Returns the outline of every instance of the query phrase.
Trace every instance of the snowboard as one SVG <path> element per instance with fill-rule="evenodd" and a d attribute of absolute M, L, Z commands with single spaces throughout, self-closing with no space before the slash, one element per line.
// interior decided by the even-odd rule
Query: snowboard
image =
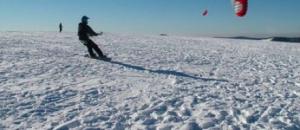
<path fill-rule="evenodd" d="M 111 61 L 111 58 L 107 57 L 106 58 L 96 57 L 91 57 L 88 55 L 83 56 L 85 57 L 98 60 L 107 61 Z"/>

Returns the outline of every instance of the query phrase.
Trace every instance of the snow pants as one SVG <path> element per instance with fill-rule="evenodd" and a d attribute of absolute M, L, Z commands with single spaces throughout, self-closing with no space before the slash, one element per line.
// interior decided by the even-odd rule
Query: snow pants
<path fill-rule="evenodd" d="M 94 50 L 95 50 L 99 57 L 103 57 L 104 56 L 101 50 L 98 46 L 98 45 L 93 42 L 93 41 L 89 39 L 87 40 L 80 40 L 88 49 L 88 51 L 91 57 L 96 57 L 96 56 L 93 51 Z"/>

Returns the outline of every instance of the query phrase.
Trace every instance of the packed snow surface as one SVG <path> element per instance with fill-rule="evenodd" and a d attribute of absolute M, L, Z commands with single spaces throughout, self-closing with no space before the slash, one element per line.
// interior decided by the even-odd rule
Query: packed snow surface
<path fill-rule="evenodd" d="M 116 34 L 107 33 L 93 39 L 106 54 L 114 60 L 110 62 L 86 58 L 87 48 L 79 42 L 75 33 L 35 32 L 1 32 L 0 37 L 0 129 L 15 130 L 31 129 L 44 130 L 50 129 L 61 130 L 76 129 L 83 130 L 100 130 L 105 129 L 124 130 L 169 130 L 230 129 L 234 130 L 245 129 L 279 129 L 300 130 L 300 44 L 285 43 L 265 41 L 206 38 L 147 36 Z"/>

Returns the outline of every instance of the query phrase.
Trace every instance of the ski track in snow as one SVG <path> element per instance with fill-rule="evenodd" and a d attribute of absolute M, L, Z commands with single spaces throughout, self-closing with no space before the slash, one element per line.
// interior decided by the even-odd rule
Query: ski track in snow
<path fill-rule="evenodd" d="M 75 33 L 33 32 L 0 32 L 0 129 L 51 129 L 62 130 L 75 129 L 92 130 L 113 129 L 117 130 L 130 129 L 165 130 L 178 129 L 187 130 L 210 129 L 230 129 L 234 130 L 245 129 L 284 129 L 295 130 L 300 129 L 300 44 L 294 44 L 275 42 L 226 39 L 175 37 L 144 36 L 113 34 L 108 33 L 103 36 L 93 38 L 102 50 L 112 58 L 112 62 L 106 62 L 83 57 L 87 52 L 86 48 L 78 41 Z"/>

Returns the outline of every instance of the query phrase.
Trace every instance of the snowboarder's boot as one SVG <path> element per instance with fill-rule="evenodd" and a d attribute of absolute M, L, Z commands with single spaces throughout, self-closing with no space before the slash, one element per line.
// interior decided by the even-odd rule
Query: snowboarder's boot
<path fill-rule="evenodd" d="M 103 57 L 99 57 L 100 60 L 111 61 L 111 58 L 110 58 L 105 55 L 101 56 Z"/>

